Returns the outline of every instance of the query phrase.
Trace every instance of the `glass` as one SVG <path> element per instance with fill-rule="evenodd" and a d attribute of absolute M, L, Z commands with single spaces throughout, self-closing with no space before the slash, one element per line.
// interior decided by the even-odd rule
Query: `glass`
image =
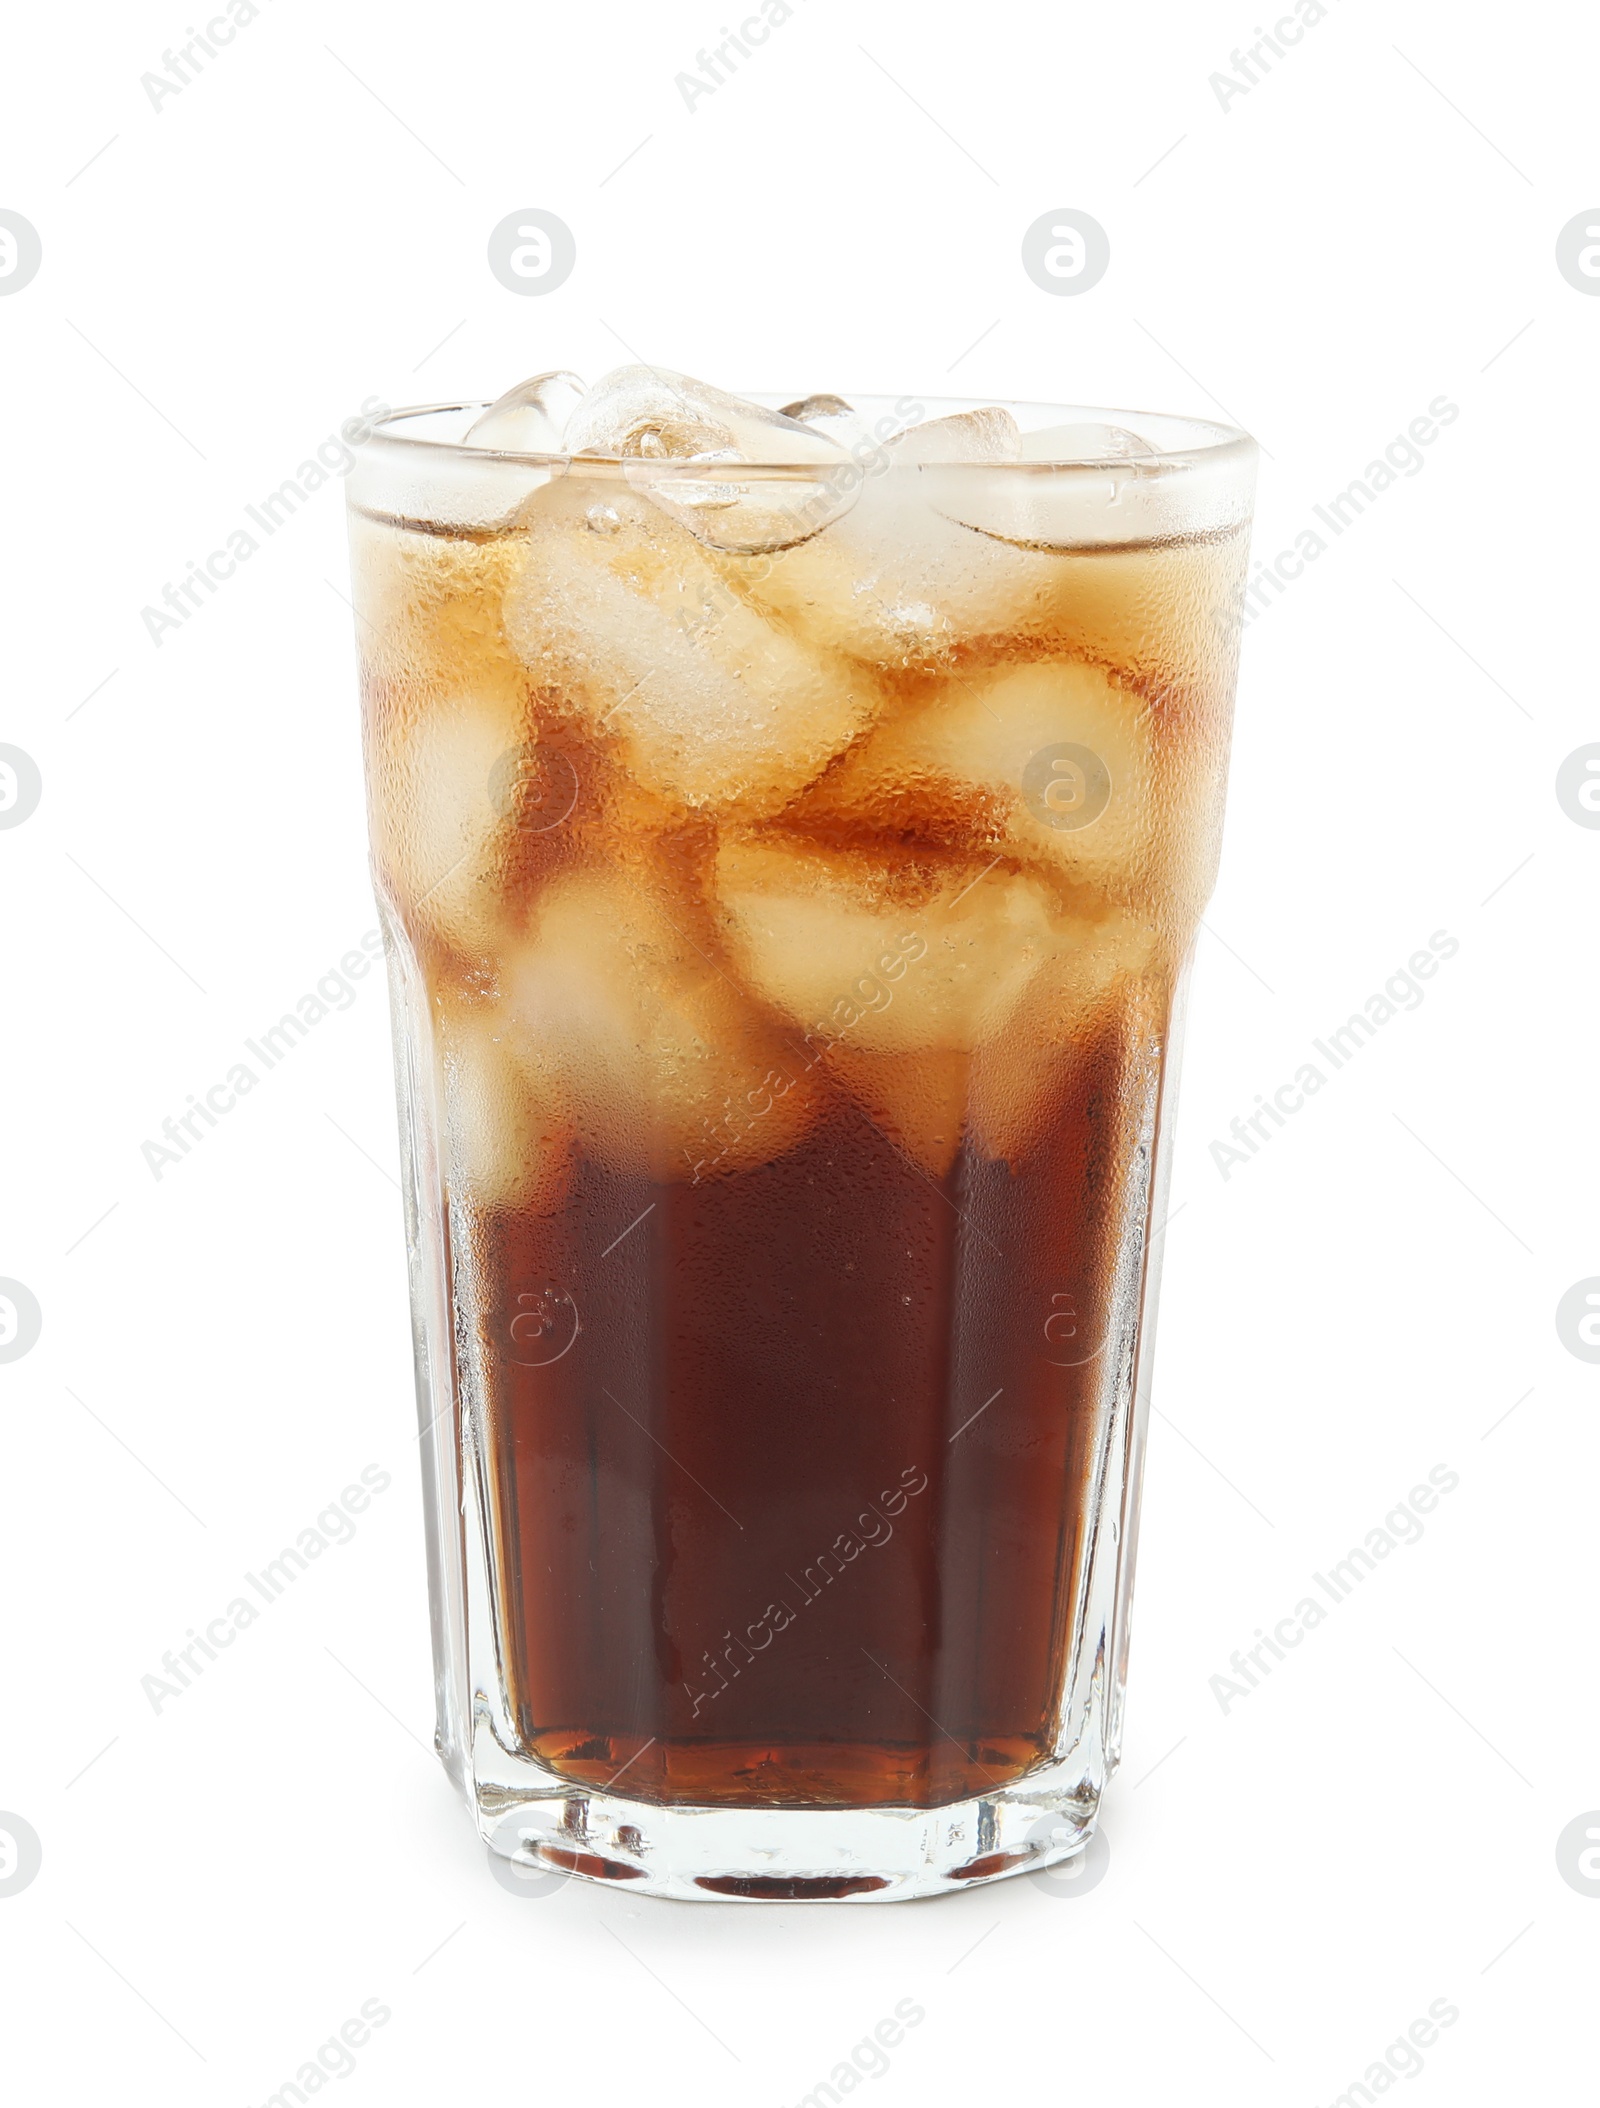
<path fill-rule="evenodd" d="M 497 1853 L 686 1898 L 911 1898 L 1042 1867 L 1084 1850 L 1118 1749 L 1181 990 L 1217 855 L 1255 453 L 1244 434 L 1176 418 L 1015 404 L 1021 459 L 950 461 L 978 405 L 860 399 L 849 467 L 495 454 L 462 443 L 482 404 L 403 410 L 381 418 L 349 481 L 375 880 L 391 968 L 442 1758 Z"/>

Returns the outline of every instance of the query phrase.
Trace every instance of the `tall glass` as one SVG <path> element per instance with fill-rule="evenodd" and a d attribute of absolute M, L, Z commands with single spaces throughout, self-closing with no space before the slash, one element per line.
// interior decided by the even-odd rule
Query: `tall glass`
<path fill-rule="evenodd" d="M 1217 855 L 1255 449 L 1240 432 L 1173 418 L 1016 404 L 1018 459 L 956 459 L 989 411 L 859 398 L 849 465 L 543 457 L 463 445 L 480 404 L 386 415 L 349 479 L 375 879 L 391 967 L 435 1641 L 439 1752 L 496 1852 L 684 1898 L 905 1898 L 969 1886 L 1082 1852 L 1118 1748 L 1181 987 Z"/>

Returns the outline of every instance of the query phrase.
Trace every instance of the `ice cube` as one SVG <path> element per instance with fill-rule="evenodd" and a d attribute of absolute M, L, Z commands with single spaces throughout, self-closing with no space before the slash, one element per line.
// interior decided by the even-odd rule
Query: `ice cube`
<path fill-rule="evenodd" d="M 780 413 L 783 417 L 804 423 L 836 442 L 854 455 L 861 449 L 869 449 L 875 444 L 869 425 L 849 402 L 835 394 L 817 393 L 785 406 Z"/>
<path fill-rule="evenodd" d="M 437 1025 L 443 1077 L 444 1125 L 451 1192 L 480 1204 L 548 1215 L 562 1203 L 570 1183 L 573 1135 L 561 1109 L 554 1072 L 517 1033 L 503 1010 L 448 1002 L 438 1005 Z"/>
<path fill-rule="evenodd" d="M 745 401 L 685 374 L 639 364 L 614 370 L 597 383 L 568 421 L 568 451 L 628 459 L 734 459 L 752 462 L 797 462 L 834 459 L 838 450 L 796 420 Z"/>
<path fill-rule="evenodd" d="M 786 418 L 811 423 L 825 423 L 831 420 L 854 419 L 859 420 L 859 414 L 847 400 L 836 394 L 828 392 L 818 392 L 783 406 L 778 414 Z"/>
<path fill-rule="evenodd" d="M 1114 476 L 1160 482 L 1131 467 L 1062 469 L 1027 463 L 895 466 L 888 446 L 868 466 L 859 500 L 847 517 L 798 547 L 752 564 L 724 558 L 725 575 L 743 596 L 802 638 L 900 674 L 992 666 L 1019 656 L 1077 653 L 1113 664 L 1152 691 L 1228 693 L 1247 552 L 1245 535 L 1149 541 L 1137 522 L 1110 504 Z M 1090 506 L 1081 497 L 1086 483 L 1098 493 Z M 953 517 L 968 512 L 978 526 Z"/>
<path fill-rule="evenodd" d="M 901 1153 L 934 1177 L 943 1177 L 955 1159 L 966 1123 L 971 1055 L 935 1049 L 908 1054 L 868 1052 L 841 1041 L 830 1046 L 822 1059 L 829 1074 Z"/>
<path fill-rule="evenodd" d="M 1152 460 L 1155 452 L 1146 440 L 1126 429 L 1102 423 L 1085 423 L 1033 431 L 1020 437 L 1020 458 L 1031 462 L 1080 463 Z"/>
<path fill-rule="evenodd" d="M 933 672 L 1015 658 L 1018 652 L 1081 652 L 1116 664 L 1141 681 L 1195 691 L 1218 684 L 1217 667 L 1236 635 L 1232 620 L 1246 554 L 1242 535 L 1193 542 L 1183 538 L 1184 517 L 1162 460 L 1116 426 L 1070 427 L 1020 438 L 1004 412 L 982 410 L 912 428 L 865 455 L 861 493 L 851 511 L 816 537 L 752 566 L 727 558 L 727 575 L 739 592 L 799 635 L 894 671 Z M 1096 453 L 1094 460 L 1063 466 L 1028 458 L 1033 447 Z"/>
<path fill-rule="evenodd" d="M 490 782 L 504 755 L 526 736 L 525 722 L 504 717 L 482 693 L 459 690 L 435 695 L 423 712 L 409 713 L 390 696 L 378 704 L 383 719 L 374 732 L 374 852 L 380 881 L 409 927 L 467 955 L 490 955 L 505 932 L 511 908 L 500 880 L 506 832 Z"/>
<path fill-rule="evenodd" d="M 1116 667 L 1129 683 L 1156 699 L 1191 707 L 1226 710 L 1233 683 L 1230 660 L 1237 641 L 1236 614 L 1248 547 L 1243 537 L 1235 533 L 1213 540 L 1193 540 L 1011 553 L 1017 563 L 1036 566 L 1037 591 L 1025 605 L 1019 597 L 1013 631 L 1035 651 L 1079 654 Z"/>
<path fill-rule="evenodd" d="M 1163 824 L 1174 816 L 1163 807 L 1152 712 L 1146 699 L 1094 664 L 1059 658 L 951 680 L 888 719 L 830 772 L 794 815 L 800 825 L 830 818 L 853 828 L 902 824 L 901 816 L 929 815 L 926 823 L 977 848 L 987 836 L 996 849 L 1040 865 L 1064 880 L 1119 899 L 1146 901 L 1167 872 L 1155 855 Z"/>
<path fill-rule="evenodd" d="M 982 639 L 996 640 L 1049 592 L 1048 566 L 1037 556 L 1005 547 L 946 517 L 941 504 L 960 479 L 1015 472 L 1016 428 L 1008 412 L 984 410 L 931 421 L 863 452 L 846 473 L 861 477 L 855 506 L 821 533 L 754 566 L 728 562 L 729 577 L 748 598 L 802 634 L 872 662 L 897 669 L 927 670 L 949 665 L 960 652 Z"/>
<path fill-rule="evenodd" d="M 715 883 L 731 957 L 750 986 L 792 1022 L 819 1051 L 839 1041 L 866 1052 L 901 1054 L 937 1049 L 964 1053 L 1003 1029 L 1026 984 L 1054 946 L 1053 903 L 1039 880 L 962 857 L 887 857 L 771 834 L 726 838 L 718 852 Z"/>
<path fill-rule="evenodd" d="M 464 953 L 490 954 L 515 911 L 509 867 L 518 848 L 495 790 L 500 771 L 539 738 L 527 674 L 505 642 L 498 614 L 514 551 L 507 543 L 455 542 L 356 522 L 352 522 L 370 776 L 374 859 L 380 885 L 412 931 Z M 569 786 L 554 764 L 549 779 L 550 794 Z"/>
<path fill-rule="evenodd" d="M 530 938 L 508 951 L 502 974 L 505 1012 L 534 1080 L 551 1073 L 584 1152 L 621 1171 L 694 1183 L 769 1161 L 791 1147 L 808 1127 L 820 1099 L 817 1077 L 713 959 L 710 932 L 695 932 L 699 908 L 659 874 L 599 867 L 557 878 L 540 897 Z"/>
<path fill-rule="evenodd" d="M 983 1046 L 971 1059 L 966 1113 L 974 1146 L 982 1155 L 1019 1165 L 1054 1133 L 1092 1127 L 1100 1156 L 1111 1163 L 1149 1141 L 1144 1125 L 1157 1086 L 1170 1012 L 1170 960 L 1148 924 L 1117 913 L 1079 926 L 1073 941 L 1064 941 L 1027 991 L 1007 1033 Z M 1120 1046 L 1121 1090 L 1106 1090 L 1104 1064 L 1084 1061 L 1114 1036 Z M 1093 1091 L 1096 1110 L 1086 1121 L 1083 1094 Z"/>
<path fill-rule="evenodd" d="M 359 614 L 357 638 L 365 666 L 407 686 L 419 705 L 435 690 L 469 684 L 490 689 L 509 703 L 527 690 L 526 674 L 505 635 L 500 617 L 502 599 L 520 564 L 520 544 L 511 540 L 422 533 L 371 520 L 357 513 L 350 524 L 354 595 Z"/>
<path fill-rule="evenodd" d="M 783 549 L 810 538 L 851 507 L 860 478 L 844 448 L 818 428 L 750 403 L 683 374 L 644 366 L 619 368 L 596 384 L 569 420 L 565 434 L 568 452 L 623 459 L 630 483 L 712 548 L 750 555 Z M 682 463 L 724 466 L 769 466 L 775 473 L 744 479 L 685 475 Z M 815 465 L 817 474 L 794 473 Z"/>
<path fill-rule="evenodd" d="M 1109 424 L 1087 423 L 1035 431 L 1021 438 L 1018 459 L 1033 466 L 1034 473 L 1005 476 L 948 477 L 929 497 L 945 517 L 999 541 L 1027 549 L 1065 549 L 1117 538 L 1119 530 L 1131 539 L 1151 532 L 1149 522 L 1125 522 L 1130 494 L 1162 470 L 1159 456 L 1138 434 Z"/>
<path fill-rule="evenodd" d="M 560 454 L 565 450 L 565 427 L 584 395 L 583 383 L 575 373 L 559 370 L 537 375 L 514 386 L 493 403 L 467 431 L 465 445 L 510 452 Z"/>
<path fill-rule="evenodd" d="M 505 597 L 507 634 L 538 681 L 563 687 L 595 729 L 620 745 L 623 762 L 647 789 L 681 806 L 752 818 L 779 810 L 868 725 L 881 699 L 866 670 L 837 655 L 815 651 L 757 612 L 734 592 L 696 539 L 609 476 L 575 462 L 569 474 L 557 478 L 526 508 L 520 570 Z"/>
<path fill-rule="evenodd" d="M 1000 408 L 985 408 L 926 421 L 912 426 L 887 444 L 895 464 L 960 464 L 1018 460 L 1021 442 L 1019 431 L 1012 413 Z"/>

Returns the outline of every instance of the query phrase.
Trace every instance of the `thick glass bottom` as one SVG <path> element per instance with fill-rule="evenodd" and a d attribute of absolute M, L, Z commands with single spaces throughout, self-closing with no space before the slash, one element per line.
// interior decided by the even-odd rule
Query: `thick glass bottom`
<path fill-rule="evenodd" d="M 478 1805 L 478 1824 L 491 1852 L 505 1862 L 504 1884 L 538 1896 L 565 1876 L 623 1885 L 636 1892 L 687 1901 L 797 1902 L 888 1902 L 936 1896 L 1047 1868 L 1085 1852 L 1093 1835 L 1098 1800 L 1078 1773 L 1075 1791 L 1034 1778 L 1024 1785 L 925 1808 L 662 1806 L 614 1793 L 559 1787 L 544 1795 L 486 1795 Z"/>

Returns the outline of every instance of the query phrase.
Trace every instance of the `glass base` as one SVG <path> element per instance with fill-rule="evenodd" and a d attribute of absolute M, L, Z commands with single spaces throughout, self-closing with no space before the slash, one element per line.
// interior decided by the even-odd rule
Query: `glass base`
<path fill-rule="evenodd" d="M 1080 1770 L 1073 1789 L 1035 1777 L 1018 1786 L 932 1808 L 796 1808 L 659 1805 L 600 1791 L 561 1786 L 537 1795 L 490 1792 L 479 1797 L 478 1823 L 505 1886 L 539 1895 L 570 1877 L 630 1886 L 636 1892 L 687 1901 L 796 1902 L 890 1902 L 945 1894 L 1056 1865 L 1085 1852 L 1094 1833 L 1098 1796 L 1086 1792 Z"/>

